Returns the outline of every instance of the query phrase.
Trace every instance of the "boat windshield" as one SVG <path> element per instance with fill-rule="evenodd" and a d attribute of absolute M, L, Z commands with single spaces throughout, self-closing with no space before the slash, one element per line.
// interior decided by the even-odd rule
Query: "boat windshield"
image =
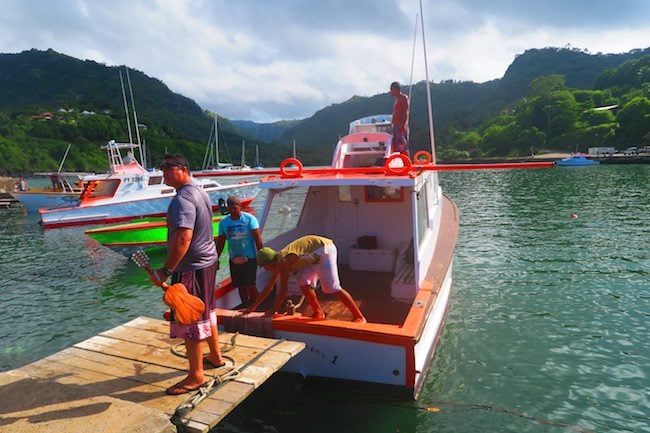
<path fill-rule="evenodd" d="M 307 197 L 308 187 L 297 187 L 288 189 L 269 191 L 271 203 L 265 218 L 263 230 L 263 239 L 270 240 L 290 231 L 295 229 L 298 225 L 305 201 Z"/>

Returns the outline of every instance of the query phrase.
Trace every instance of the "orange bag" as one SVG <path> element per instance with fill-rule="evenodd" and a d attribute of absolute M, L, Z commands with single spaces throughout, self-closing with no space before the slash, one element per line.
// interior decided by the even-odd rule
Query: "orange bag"
<path fill-rule="evenodd" d="M 173 309 L 175 320 L 183 325 L 188 325 L 193 323 L 200 319 L 205 309 L 205 304 L 201 299 L 189 293 L 184 284 L 177 283 L 168 287 L 165 291 L 163 297 L 164 302 Z"/>

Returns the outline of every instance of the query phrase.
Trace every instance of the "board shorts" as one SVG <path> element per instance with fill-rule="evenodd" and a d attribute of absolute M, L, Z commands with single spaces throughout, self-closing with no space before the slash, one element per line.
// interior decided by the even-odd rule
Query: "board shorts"
<path fill-rule="evenodd" d="M 170 338 L 180 338 L 193 341 L 200 341 L 212 336 L 212 326 L 217 326 L 217 314 L 215 298 L 215 280 L 217 269 L 217 263 L 208 267 L 194 271 L 180 272 L 174 272 L 172 275 L 172 284 L 177 283 L 181 283 L 185 285 L 189 293 L 198 297 L 205 303 L 206 308 L 201 318 L 196 322 L 189 325 L 182 325 L 175 321 L 173 310 L 172 310 L 170 326 Z"/>
<path fill-rule="evenodd" d="M 323 246 L 312 253 L 319 255 L 320 259 L 318 263 L 305 267 L 297 272 L 297 284 L 300 288 L 306 285 L 315 288 L 319 280 L 322 291 L 327 294 L 333 294 L 342 290 L 338 273 L 337 258 L 337 247 L 333 244 Z"/>

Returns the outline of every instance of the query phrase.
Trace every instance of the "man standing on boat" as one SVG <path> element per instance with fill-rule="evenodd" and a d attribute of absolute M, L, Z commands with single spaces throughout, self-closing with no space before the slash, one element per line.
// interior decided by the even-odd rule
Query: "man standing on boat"
<path fill-rule="evenodd" d="M 314 311 L 312 318 L 316 320 L 325 320 L 325 314 L 319 303 L 314 288 L 319 280 L 324 293 L 335 295 L 352 313 L 354 322 L 365 323 L 366 320 L 349 293 L 341 287 L 337 265 L 337 249 L 332 240 L 324 237 L 313 235 L 308 235 L 295 240 L 277 252 L 267 246 L 257 252 L 257 264 L 274 273 L 253 306 L 244 311 L 246 315 L 254 310 L 267 298 L 279 277 L 280 285 L 273 307 L 265 314 L 270 317 L 275 314 L 284 300 L 287 292 L 289 275 L 297 272 L 297 283 L 301 291 Z"/>
<path fill-rule="evenodd" d="M 235 196 L 230 196 L 226 203 L 230 214 L 219 222 L 219 235 L 217 239 L 216 246 L 218 257 L 222 254 L 227 239 L 228 243 L 230 275 L 232 280 L 232 286 L 238 288 L 243 306 L 248 307 L 254 303 L 257 297 L 256 278 L 257 265 L 256 260 L 257 251 L 263 246 L 258 220 L 251 213 L 241 211 L 240 199 Z"/>
<path fill-rule="evenodd" d="M 183 155 L 165 155 L 161 168 L 165 184 L 175 188 L 176 194 L 169 206 L 167 213 L 168 236 L 167 245 L 167 255 L 163 268 L 156 270 L 150 278 L 153 283 L 161 287 L 171 275 L 172 283 L 183 283 L 187 288 L 189 293 L 200 298 L 205 303 L 205 310 L 202 316 L 197 322 L 184 326 L 172 319 L 170 326 L 170 338 L 184 338 L 189 364 L 188 376 L 165 391 L 170 395 L 182 394 L 199 389 L 206 382 L 204 374 L 203 341 L 207 342 L 211 352 L 204 361 L 214 367 L 222 366 L 224 362 L 219 350 L 215 299 L 214 295 L 218 258 L 213 238 L 212 219 L 212 207 L 209 197 L 203 189 L 192 182 L 188 160 Z"/>
<path fill-rule="evenodd" d="M 398 81 L 390 84 L 390 93 L 396 99 L 393 106 L 392 123 L 392 131 L 393 135 L 392 142 L 392 151 L 401 153 L 409 157 L 408 140 L 408 125 L 409 103 L 408 97 L 405 94 L 401 93 L 401 87 Z"/>

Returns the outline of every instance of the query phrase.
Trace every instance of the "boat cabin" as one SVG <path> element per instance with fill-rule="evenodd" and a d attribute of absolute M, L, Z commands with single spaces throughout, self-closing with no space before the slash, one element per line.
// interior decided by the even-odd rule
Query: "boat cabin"
<path fill-rule="evenodd" d="M 336 170 L 310 171 L 298 177 L 275 176 L 264 179 L 260 186 L 268 191 L 267 201 L 261 216 L 262 235 L 266 245 L 278 250 L 301 236 L 315 234 L 331 238 L 337 247 L 339 269 L 342 285 L 362 306 L 362 310 L 370 322 L 399 324 L 403 322 L 431 263 L 440 222 L 442 196 L 436 172 L 424 171 L 416 175 L 387 174 L 377 168 L 384 166 L 385 157 L 390 156 L 390 134 L 385 132 L 386 124 L 390 125 L 390 116 L 382 122 L 353 122 L 350 134 L 339 139 L 331 168 Z M 360 167 L 374 167 L 374 172 L 362 173 Z M 402 307 L 395 307 L 395 301 L 404 302 Z M 357 124 L 364 131 L 358 133 Z"/>

